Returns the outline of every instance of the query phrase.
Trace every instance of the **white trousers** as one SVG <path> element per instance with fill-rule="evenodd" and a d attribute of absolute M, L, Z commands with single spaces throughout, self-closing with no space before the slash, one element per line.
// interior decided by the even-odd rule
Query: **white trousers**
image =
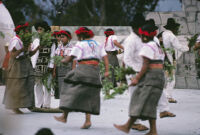
<path fill-rule="evenodd" d="M 46 89 L 42 83 L 40 79 L 36 79 L 35 84 L 35 88 L 34 86 L 35 91 L 35 95 L 36 99 L 35 101 L 36 107 L 40 107 L 39 108 L 42 106 L 43 107 L 50 107 L 51 101 L 51 92 Z"/>
<path fill-rule="evenodd" d="M 166 94 L 166 90 L 164 89 L 161 96 L 159 101 L 158 104 L 158 108 L 159 112 L 169 111 L 170 110 L 168 100 Z"/>
<path fill-rule="evenodd" d="M 165 88 L 167 98 L 172 98 L 172 94 L 175 84 L 175 75 L 173 75 L 173 79 L 174 78 L 172 81 L 168 81 L 166 85 L 166 90 Z"/>

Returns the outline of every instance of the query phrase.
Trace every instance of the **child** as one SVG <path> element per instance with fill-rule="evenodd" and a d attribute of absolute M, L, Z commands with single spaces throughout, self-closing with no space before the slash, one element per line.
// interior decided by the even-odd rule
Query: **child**
<path fill-rule="evenodd" d="M 106 35 L 106 39 L 105 44 L 104 46 L 107 54 L 108 54 L 108 58 L 110 65 L 112 65 L 113 68 L 111 69 L 112 71 L 112 79 L 111 77 L 113 85 L 115 88 L 117 85 L 114 73 L 114 69 L 117 67 L 119 67 L 119 64 L 117 56 L 118 52 L 118 48 L 124 49 L 122 45 L 117 41 L 117 37 L 118 36 L 114 35 L 114 31 L 113 30 L 109 28 L 110 29 L 106 29 L 104 33 Z"/>
<path fill-rule="evenodd" d="M 100 111 L 100 93 L 101 85 L 99 72 L 100 70 L 98 64 L 102 57 L 103 59 L 105 64 L 105 68 L 106 70 L 105 74 L 106 78 L 109 74 L 108 70 L 108 60 L 107 55 L 104 49 L 100 44 L 95 41 L 90 39 L 94 36 L 94 35 L 92 31 L 86 27 L 82 27 L 75 31 L 77 35 L 79 41 L 72 50 L 69 56 L 62 60 L 63 63 L 67 63 L 73 59 L 76 58 L 78 65 L 75 69 L 67 73 L 64 85 L 65 89 L 62 89 L 60 96 L 60 108 L 64 111 L 63 115 L 59 117 L 55 117 L 56 120 L 62 122 L 66 123 L 67 121 L 67 117 L 69 112 L 74 111 L 82 112 L 86 113 L 86 120 L 82 127 L 80 128 L 84 129 L 88 129 L 91 126 L 90 115 L 91 114 L 99 115 Z"/>
<path fill-rule="evenodd" d="M 64 57 L 69 55 L 72 49 L 72 44 L 70 44 L 70 40 L 72 39 L 71 33 L 68 31 L 61 30 L 59 33 L 61 34 L 61 40 L 62 44 L 60 44 L 57 48 L 55 52 L 55 56 L 60 56 Z M 64 78 L 67 73 L 71 70 L 72 70 L 72 63 L 68 63 L 67 65 L 56 66 L 55 69 L 55 73 L 54 73 L 56 76 L 58 80 L 58 92 L 56 97 L 58 98 L 60 97 L 59 94 L 61 90 L 62 86 L 62 85 L 64 82 Z"/>
<path fill-rule="evenodd" d="M 132 79 L 132 85 L 136 85 L 139 87 L 137 87 L 132 95 L 130 104 L 129 113 L 130 118 L 129 119 L 126 124 L 122 125 L 118 125 L 114 124 L 115 127 L 120 130 L 124 132 L 129 133 L 130 129 L 131 128 L 133 123 L 138 119 L 148 119 L 150 124 L 150 132 L 146 134 L 149 135 L 157 135 L 156 124 L 156 115 L 157 105 L 163 90 L 164 84 L 164 79 L 163 64 L 164 56 L 165 56 L 161 48 L 153 39 L 156 34 L 156 31 L 157 27 L 149 24 L 145 24 L 142 28 L 139 29 L 139 33 L 142 37 L 142 41 L 144 45 L 139 54 L 139 55 L 143 57 L 143 65 L 141 71 L 137 74 L 135 78 Z"/>

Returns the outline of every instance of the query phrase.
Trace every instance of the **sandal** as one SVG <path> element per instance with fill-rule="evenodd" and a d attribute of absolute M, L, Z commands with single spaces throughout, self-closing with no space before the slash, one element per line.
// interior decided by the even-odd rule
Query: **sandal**
<path fill-rule="evenodd" d="M 168 101 L 170 103 L 177 103 L 177 101 L 175 99 L 171 98 L 169 98 Z"/>
<path fill-rule="evenodd" d="M 145 126 L 146 125 L 138 124 L 133 124 L 132 129 L 134 129 L 140 131 L 144 131 L 150 129 Z"/>
<path fill-rule="evenodd" d="M 166 111 L 160 113 L 160 118 L 171 117 L 176 117 L 176 115 L 170 112 Z"/>

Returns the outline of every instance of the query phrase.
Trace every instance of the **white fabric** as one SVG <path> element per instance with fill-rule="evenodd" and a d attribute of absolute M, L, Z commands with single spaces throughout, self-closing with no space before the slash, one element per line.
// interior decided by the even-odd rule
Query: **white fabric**
<path fill-rule="evenodd" d="M 4 38 L 0 36 L 0 68 L 1 68 L 4 58 L 6 54 L 4 46 L 8 46 L 10 41 L 15 35 L 14 29 L 15 27 L 12 19 L 9 12 L 6 7 L 5 7 L 3 3 L 1 3 L 0 6 L 0 32 L 2 32 L 3 33 L 5 37 Z"/>
<path fill-rule="evenodd" d="M 170 30 L 165 30 L 167 31 L 164 31 L 162 35 L 163 43 L 164 47 L 167 48 L 175 49 L 175 51 L 178 51 L 185 52 L 189 50 L 188 46 L 185 46 L 181 44 L 180 43 L 178 39 Z M 173 63 L 173 58 L 171 53 L 167 51 L 166 50 L 167 56 L 168 58 L 171 63 L 172 65 Z M 176 54 L 176 59 L 178 59 L 177 52 Z"/>
<path fill-rule="evenodd" d="M 77 42 L 75 46 L 73 47 L 71 52 L 70 55 L 71 56 L 75 56 L 77 60 L 86 59 L 95 58 L 100 59 L 105 56 L 107 55 L 103 46 L 104 45 L 101 45 L 97 42 L 93 40 L 85 40 Z"/>
<path fill-rule="evenodd" d="M 69 42 L 67 45 L 60 44 L 55 51 L 55 55 L 60 56 L 61 56 L 61 51 L 63 51 L 63 56 L 69 56 L 72 50 L 73 46 L 74 45 Z"/>
<path fill-rule="evenodd" d="M 37 67 L 36 66 L 36 64 L 39 54 L 39 49 L 31 58 L 31 60 L 33 68 Z M 36 49 L 39 45 L 39 41 L 40 42 L 38 38 L 36 38 L 31 45 L 31 49 L 32 51 Z"/>
<path fill-rule="evenodd" d="M 158 108 L 159 112 L 170 111 L 168 100 L 166 95 L 166 91 L 164 90 L 163 90 L 162 94 L 158 103 Z"/>
<path fill-rule="evenodd" d="M 35 101 L 36 107 L 40 108 L 41 106 L 44 107 L 50 107 L 51 101 L 51 93 L 45 88 L 40 80 L 41 79 L 36 79 L 35 84 L 35 95 L 36 99 Z"/>
<path fill-rule="evenodd" d="M 114 51 L 118 50 L 118 47 L 114 45 L 114 41 L 116 40 L 117 42 L 117 36 L 116 35 L 112 35 L 108 37 L 107 42 L 105 40 L 105 50 L 108 51 Z"/>
<path fill-rule="evenodd" d="M 145 44 L 144 45 L 139 53 L 140 56 L 143 56 L 149 58 L 151 60 L 164 60 L 165 55 L 164 54 L 164 53 L 160 47 L 159 48 L 155 41 L 151 41 Z"/>
<path fill-rule="evenodd" d="M 19 50 L 23 48 L 23 42 L 19 39 L 21 38 L 19 38 L 16 36 L 12 38 L 10 42 L 10 45 L 8 47 L 9 52 L 10 52 L 15 48 L 17 50 Z M 18 58 L 20 56 L 24 55 L 24 52 L 22 52 L 17 56 L 15 57 Z"/>
<path fill-rule="evenodd" d="M 200 42 L 200 35 L 199 35 L 196 41 L 197 43 Z"/>
<path fill-rule="evenodd" d="M 139 72 L 141 70 L 143 61 L 142 57 L 140 56 L 139 55 L 140 50 L 143 46 L 143 44 L 140 38 L 141 37 L 138 37 L 135 33 L 131 32 L 131 33 L 126 39 L 123 44 L 124 48 L 124 63 L 129 67 L 130 67 L 137 72 Z"/>
<path fill-rule="evenodd" d="M 55 56 L 56 45 L 54 44 L 52 44 L 51 48 L 50 61 L 48 65 L 49 68 L 53 68 L 54 67 L 54 63 L 52 58 L 54 57 L 52 56 Z M 37 61 L 39 54 L 39 49 L 31 58 L 31 61 L 34 69 L 36 66 Z M 34 38 L 33 44 L 32 42 L 31 49 L 32 51 L 36 49 L 40 44 L 40 41 L 37 37 L 35 40 Z"/>

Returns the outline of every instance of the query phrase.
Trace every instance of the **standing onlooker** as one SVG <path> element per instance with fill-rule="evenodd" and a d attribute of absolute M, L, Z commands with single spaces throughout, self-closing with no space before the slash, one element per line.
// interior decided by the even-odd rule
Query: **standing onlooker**
<path fill-rule="evenodd" d="M 178 29 L 179 31 L 180 24 L 176 22 L 175 21 L 173 18 L 168 18 L 167 23 L 168 24 L 163 27 L 167 29 L 162 33 L 162 37 L 163 43 L 165 49 L 175 49 L 175 51 L 178 51 L 185 52 L 189 50 L 188 46 L 181 45 L 177 37 L 176 36 L 178 33 Z M 173 80 L 170 80 L 172 79 L 168 77 L 167 80 L 167 84 L 165 89 L 168 100 L 170 103 L 174 103 L 178 102 L 172 97 L 172 92 L 174 88 L 175 84 L 175 73 L 173 73 Z M 176 60 L 178 59 L 177 53 L 173 54 L 172 51 L 166 51 L 167 57 L 170 63 L 171 64 L 175 66 L 176 66 L 175 61 Z"/>
<path fill-rule="evenodd" d="M 35 55 L 31 57 L 32 64 L 34 69 L 35 69 L 35 87 L 36 103 L 36 107 L 43 108 L 50 108 L 51 98 L 51 94 L 50 90 L 48 91 L 46 87 L 44 85 L 42 81 L 43 76 L 49 73 L 52 73 L 54 65 L 52 60 L 50 59 L 54 56 L 55 52 L 55 43 L 50 46 L 48 45 L 40 45 L 40 38 L 36 38 L 33 42 L 31 48 L 33 50 L 39 46 L 40 46 L 40 48 L 36 53 Z M 35 24 L 35 28 L 39 34 L 41 34 L 45 32 L 50 32 L 51 29 L 50 28 L 47 23 L 48 22 L 43 21 Z"/>

